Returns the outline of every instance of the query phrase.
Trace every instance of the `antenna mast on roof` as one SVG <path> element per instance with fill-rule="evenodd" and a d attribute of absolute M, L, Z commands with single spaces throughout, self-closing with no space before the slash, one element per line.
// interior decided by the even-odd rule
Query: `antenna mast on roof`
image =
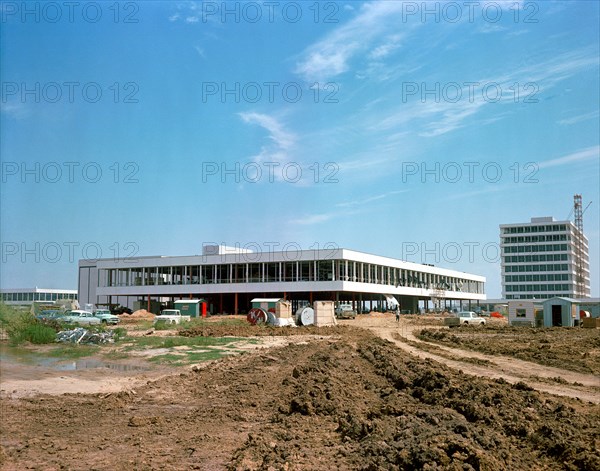
<path fill-rule="evenodd" d="M 584 266 L 583 215 L 582 198 L 581 194 L 574 194 L 574 205 L 573 209 L 574 219 L 574 223 L 577 230 L 575 236 L 575 252 L 576 258 L 575 262 L 576 266 L 576 278 L 574 286 L 574 293 L 576 297 L 586 297 L 585 289 Z"/>

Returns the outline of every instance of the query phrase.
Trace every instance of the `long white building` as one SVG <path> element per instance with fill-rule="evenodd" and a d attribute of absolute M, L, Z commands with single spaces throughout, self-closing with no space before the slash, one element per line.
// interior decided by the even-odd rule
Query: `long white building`
<path fill-rule="evenodd" d="M 16 306 L 30 306 L 34 302 L 44 302 L 51 303 L 59 300 L 68 299 L 73 301 L 77 300 L 77 290 L 36 288 L 8 289 L 0 289 L 0 300 L 7 305 Z"/>
<path fill-rule="evenodd" d="M 531 218 L 530 223 L 508 224 L 500 225 L 500 232 L 502 287 L 502 297 L 509 300 L 516 299 L 531 299 L 542 300 L 556 297 L 583 298 L 590 296 L 590 280 L 588 240 L 571 221 L 556 221 L 551 217 Z"/>
<path fill-rule="evenodd" d="M 248 311 L 253 297 L 280 297 L 296 302 L 320 300 L 349 301 L 357 308 L 369 303 L 381 309 L 388 298 L 393 295 L 400 304 L 402 310 L 416 312 L 420 300 L 428 303 L 432 298 L 443 299 L 446 304 L 454 302 L 477 302 L 486 298 L 484 291 L 486 277 L 344 249 L 334 249 L 256 252 L 232 249 L 224 246 L 204 246 L 202 255 L 169 257 L 163 256 L 127 258 L 121 259 L 79 260 L 79 303 L 108 304 L 120 304 L 131 308 L 135 301 L 150 305 L 151 301 L 171 302 L 178 299 L 202 298 L 208 300 L 212 313 L 235 313 Z"/>

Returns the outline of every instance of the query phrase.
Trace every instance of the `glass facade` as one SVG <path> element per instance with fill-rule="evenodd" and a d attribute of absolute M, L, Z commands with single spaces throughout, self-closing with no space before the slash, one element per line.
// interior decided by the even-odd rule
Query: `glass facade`
<path fill-rule="evenodd" d="M 202 284 L 295 282 L 320 282 L 343 281 L 428 289 L 443 289 L 450 291 L 484 294 L 484 283 L 466 279 L 355 261 L 343 259 L 330 260 L 290 261 L 246 263 L 234 263 L 195 265 L 178 265 L 158 267 L 150 266 L 143 267 L 99 269 L 98 287 L 115 287 Z"/>
<path fill-rule="evenodd" d="M 77 300 L 77 293 L 59 292 L 49 292 L 39 291 L 35 292 L 29 291 L 13 291 L 11 292 L 4 292 L 0 294 L 0 299 L 4 302 L 9 302 L 13 303 L 17 302 L 26 303 L 31 303 L 35 301 L 46 301 L 50 302 L 59 300 L 60 299 L 68 299 Z"/>

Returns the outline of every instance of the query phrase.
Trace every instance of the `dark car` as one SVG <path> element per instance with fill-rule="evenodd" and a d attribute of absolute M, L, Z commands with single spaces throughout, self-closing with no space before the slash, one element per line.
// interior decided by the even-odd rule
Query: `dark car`
<path fill-rule="evenodd" d="M 56 310 L 44 310 L 35 316 L 38 320 L 53 320 L 63 316 L 64 314 L 63 312 Z"/>

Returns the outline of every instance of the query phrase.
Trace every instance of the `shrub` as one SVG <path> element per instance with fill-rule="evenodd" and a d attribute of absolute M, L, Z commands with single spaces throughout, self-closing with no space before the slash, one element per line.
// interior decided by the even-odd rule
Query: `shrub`
<path fill-rule="evenodd" d="M 34 315 L 29 312 L 20 312 L 10 307 L 0 303 L 0 324 L 7 333 L 12 344 L 19 344 L 26 341 L 37 344 L 50 343 L 54 342 L 56 333 L 55 329 L 50 326 L 44 324 L 36 319 Z"/>
<path fill-rule="evenodd" d="M 15 333 L 11 339 L 14 343 L 20 343 L 27 341 L 36 344 L 42 344 L 53 343 L 56 337 L 56 333 L 54 329 L 50 327 L 37 323 L 28 325 L 23 329 Z"/>

